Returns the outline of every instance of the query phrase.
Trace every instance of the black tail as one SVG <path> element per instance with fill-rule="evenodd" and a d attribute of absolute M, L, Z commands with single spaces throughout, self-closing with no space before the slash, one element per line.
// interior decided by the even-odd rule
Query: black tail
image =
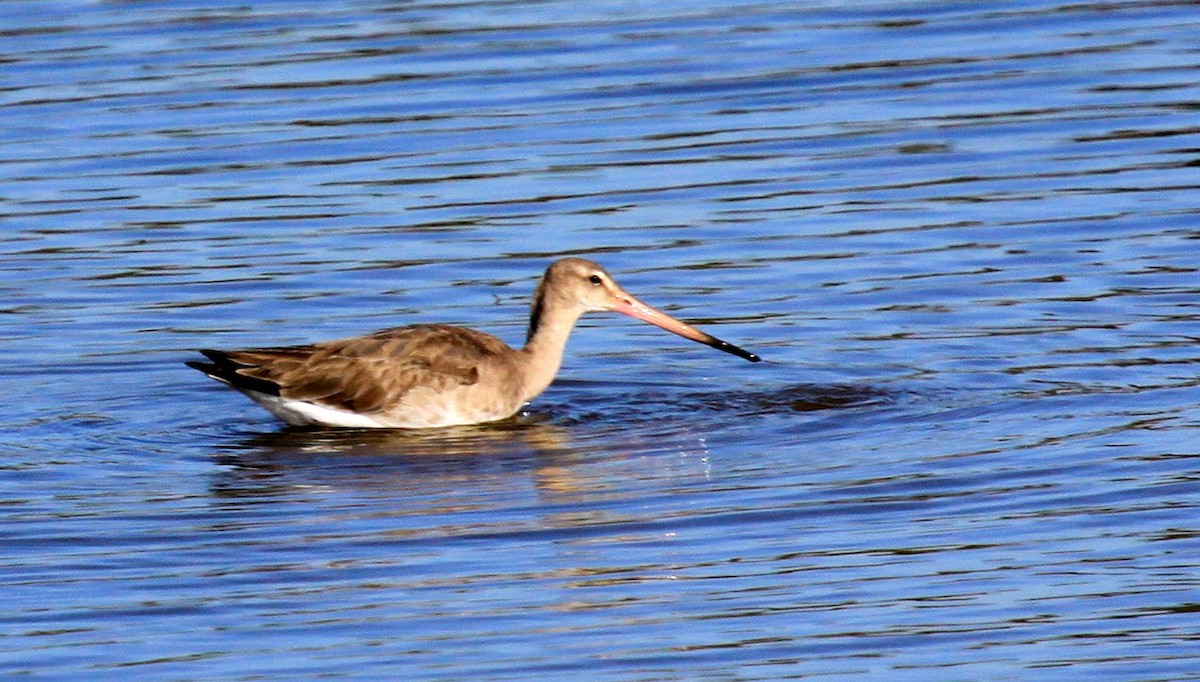
<path fill-rule="evenodd" d="M 248 390 L 271 395 L 279 395 L 280 387 L 274 382 L 241 373 L 239 369 L 251 367 L 233 360 L 225 351 L 202 349 L 198 351 L 213 362 L 185 361 L 187 366 L 202 372 L 211 378 L 227 384 L 235 388 Z"/>

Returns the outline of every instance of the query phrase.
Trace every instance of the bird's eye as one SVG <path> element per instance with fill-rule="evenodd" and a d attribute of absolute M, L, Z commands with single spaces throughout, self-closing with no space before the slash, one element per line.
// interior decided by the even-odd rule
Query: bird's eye
<path fill-rule="evenodd" d="M 594 285 L 598 285 L 602 284 L 602 278 L 598 275 L 594 274 L 589 277 L 589 281 Z"/>

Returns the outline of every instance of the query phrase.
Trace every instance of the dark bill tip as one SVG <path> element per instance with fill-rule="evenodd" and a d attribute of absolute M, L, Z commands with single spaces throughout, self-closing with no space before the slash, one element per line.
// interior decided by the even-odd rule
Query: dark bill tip
<path fill-rule="evenodd" d="M 755 354 L 749 352 L 739 347 L 719 339 L 713 338 L 710 345 L 715 348 L 742 358 L 751 362 L 760 362 L 761 358 Z"/>

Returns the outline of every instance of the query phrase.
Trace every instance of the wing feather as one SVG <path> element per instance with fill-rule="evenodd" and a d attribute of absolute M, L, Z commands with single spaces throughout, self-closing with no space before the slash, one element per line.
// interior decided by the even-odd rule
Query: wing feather
<path fill-rule="evenodd" d="M 417 325 L 383 330 L 370 335 L 300 346 L 223 351 L 203 351 L 213 364 L 188 363 L 208 374 L 235 387 L 362 414 L 378 414 L 404 402 L 407 396 L 416 389 L 440 392 L 475 384 L 480 380 L 480 367 L 512 350 L 495 337 L 465 328 L 443 325 Z"/>

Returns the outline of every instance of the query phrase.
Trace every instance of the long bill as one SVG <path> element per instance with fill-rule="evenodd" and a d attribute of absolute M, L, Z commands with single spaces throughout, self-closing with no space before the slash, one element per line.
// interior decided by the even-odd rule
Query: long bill
<path fill-rule="evenodd" d="M 760 357 L 741 348 L 713 336 L 651 307 L 632 296 L 622 291 L 620 295 L 614 296 L 610 310 L 624 314 L 651 324 L 693 341 L 698 342 L 753 362 L 761 361 Z"/>

